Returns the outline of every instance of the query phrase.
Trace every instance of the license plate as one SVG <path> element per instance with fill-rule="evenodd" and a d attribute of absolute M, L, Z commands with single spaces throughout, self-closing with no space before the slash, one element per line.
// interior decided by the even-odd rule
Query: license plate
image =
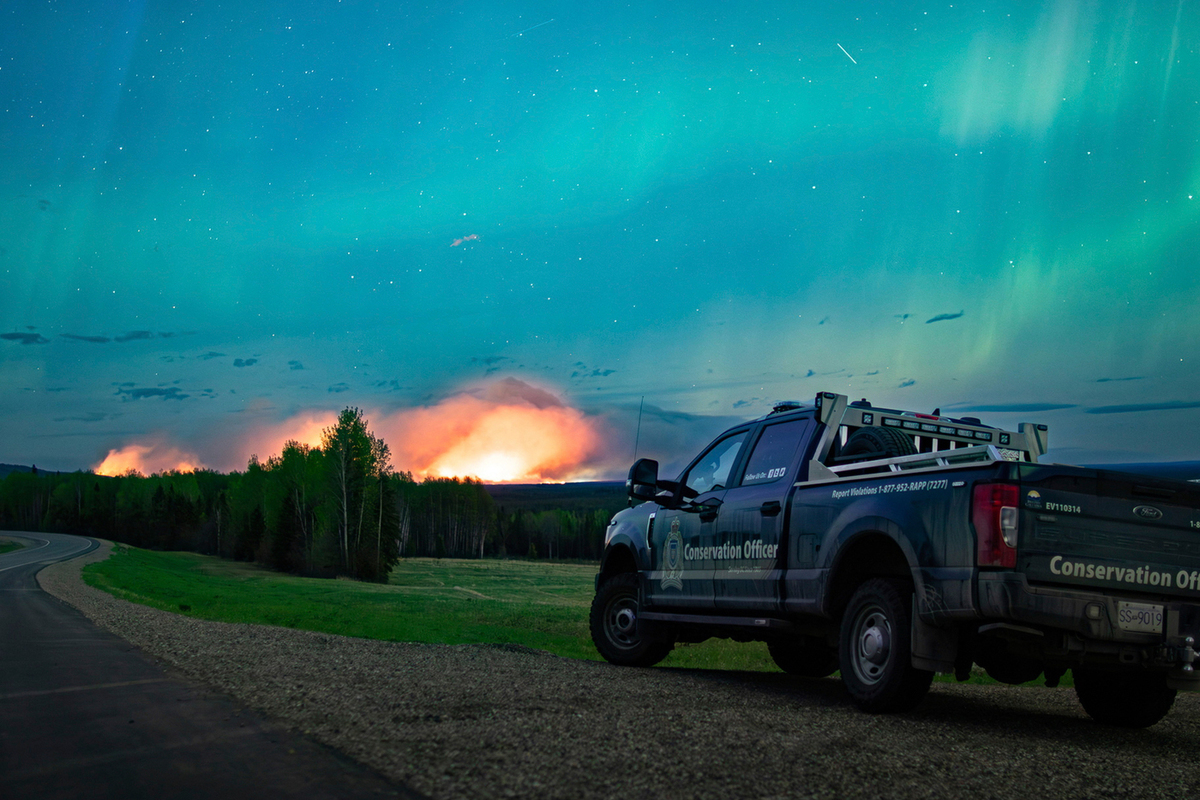
<path fill-rule="evenodd" d="M 1162 605 L 1145 604 L 1122 601 L 1118 601 L 1118 625 L 1123 630 L 1133 632 L 1161 633 L 1163 628 L 1163 609 Z"/>

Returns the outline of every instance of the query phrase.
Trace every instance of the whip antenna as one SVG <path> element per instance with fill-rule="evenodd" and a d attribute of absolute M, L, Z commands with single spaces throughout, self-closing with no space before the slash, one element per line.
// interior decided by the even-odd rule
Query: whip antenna
<path fill-rule="evenodd" d="M 635 446 L 633 456 L 633 460 L 636 461 L 637 457 L 638 447 L 640 440 L 640 429 L 642 418 L 642 412 L 644 404 L 644 396 L 642 396 L 639 406 L 639 413 L 637 427 L 637 432 L 635 438 Z"/>

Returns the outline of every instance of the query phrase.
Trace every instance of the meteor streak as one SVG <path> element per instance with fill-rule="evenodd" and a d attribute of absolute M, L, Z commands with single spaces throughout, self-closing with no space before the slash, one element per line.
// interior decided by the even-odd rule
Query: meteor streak
<path fill-rule="evenodd" d="M 556 19 L 552 18 L 513 34 L 508 38 L 513 38 L 521 36 L 530 31 L 555 21 Z"/>
<path fill-rule="evenodd" d="M 847 52 L 845 48 L 840 45 L 838 42 L 837 45 L 848 58 L 855 64 L 858 62 Z"/>

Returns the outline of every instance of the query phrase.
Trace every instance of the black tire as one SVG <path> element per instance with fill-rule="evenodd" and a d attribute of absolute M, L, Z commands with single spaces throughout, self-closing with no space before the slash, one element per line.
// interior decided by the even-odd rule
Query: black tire
<path fill-rule="evenodd" d="M 1116 672 L 1074 668 L 1073 673 L 1076 694 L 1086 713 L 1097 722 L 1126 728 L 1145 728 L 1159 722 L 1172 708 L 1177 692 L 1166 684 L 1165 676 L 1161 673 L 1124 671 Z"/>
<path fill-rule="evenodd" d="M 840 634 L 839 653 L 842 680 L 853 701 L 864 711 L 879 713 L 907 711 L 916 706 L 928 691 L 934 672 L 913 668 L 911 661 L 911 626 L 912 586 L 903 581 L 891 578 L 873 578 L 862 583 L 852 596 L 843 616 Z"/>
<path fill-rule="evenodd" d="M 592 604 L 590 614 L 590 628 L 593 641 L 597 649 L 606 660 L 616 665 L 649 667 L 659 662 L 672 650 L 672 643 L 645 636 L 637 618 L 640 607 L 638 576 L 631 573 L 620 573 L 609 578 L 600 584 Z"/>
<path fill-rule="evenodd" d="M 863 460 L 888 458 L 916 454 L 916 448 L 911 438 L 899 430 L 877 426 L 862 427 L 849 437 L 840 454 L 844 458 L 859 456 Z"/>
<path fill-rule="evenodd" d="M 838 669 L 838 654 L 836 649 L 813 637 L 775 640 L 768 642 L 769 653 L 778 667 L 787 673 L 803 677 L 822 678 L 830 675 Z"/>

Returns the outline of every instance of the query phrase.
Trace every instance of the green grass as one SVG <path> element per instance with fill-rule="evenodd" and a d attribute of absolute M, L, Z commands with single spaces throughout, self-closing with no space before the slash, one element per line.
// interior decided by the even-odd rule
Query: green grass
<path fill-rule="evenodd" d="M 84 579 L 91 585 L 129 601 L 205 619 L 271 625 L 381 640 L 451 644 L 484 643 L 514 643 L 572 658 L 599 660 L 588 630 L 587 618 L 594 590 L 595 564 L 507 560 L 404 559 L 394 571 L 386 585 L 291 576 L 249 564 L 183 552 L 159 552 L 118 545 L 109 559 L 84 567 Z M 713 639 L 699 644 L 678 645 L 661 665 L 671 667 L 779 672 L 763 643 L 742 643 Z M 997 684 L 976 668 L 968 683 Z M 937 675 L 937 681 L 954 682 L 953 675 Z M 1070 686 L 1071 673 L 1066 674 L 1062 685 Z"/>
<path fill-rule="evenodd" d="M 588 631 L 587 618 L 594 589 L 595 565 L 501 560 L 405 559 L 393 572 L 387 585 L 289 576 L 244 563 L 181 552 L 156 552 L 118 545 L 108 560 L 87 566 L 83 576 L 89 584 L 127 600 L 178 613 L 212 620 L 264 624 L 384 640 L 453 644 L 476 643 L 515 643 L 573 658 L 599 660 Z M 663 666 L 777 671 L 763 643 L 741 644 L 712 639 L 699 645 L 680 646 L 663 662 Z"/>
<path fill-rule="evenodd" d="M 7 539 L 0 539 L 0 555 L 17 550 L 21 549 L 26 546 L 23 543 Z"/>

